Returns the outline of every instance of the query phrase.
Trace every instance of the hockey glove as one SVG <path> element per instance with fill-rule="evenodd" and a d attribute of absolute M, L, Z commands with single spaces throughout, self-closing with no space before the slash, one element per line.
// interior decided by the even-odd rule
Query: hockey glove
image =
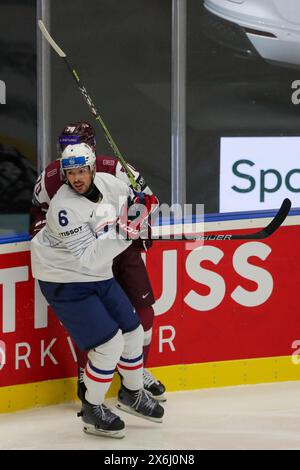
<path fill-rule="evenodd" d="M 142 193 L 137 193 L 135 191 L 133 199 L 128 198 L 127 204 L 122 207 L 120 215 L 117 221 L 117 230 L 127 239 L 135 240 L 141 237 L 141 233 L 146 230 L 148 235 L 149 216 L 158 208 L 158 199 L 153 195 L 149 195 Z"/>

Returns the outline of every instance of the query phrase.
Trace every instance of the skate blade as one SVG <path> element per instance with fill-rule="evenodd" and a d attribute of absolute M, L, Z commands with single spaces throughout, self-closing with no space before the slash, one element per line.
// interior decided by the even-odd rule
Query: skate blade
<path fill-rule="evenodd" d="M 132 408 L 123 404 L 120 402 L 119 401 L 116 405 L 117 408 L 123 411 L 136 416 L 140 418 L 158 423 L 162 423 L 163 422 L 163 418 L 157 418 L 149 416 L 147 416 L 137 412 Z"/>
<path fill-rule="evenodd" d="M 167 401 L 167 397 L 163 394 L 156 396 L 158 395 L 153 395 L 152 393 L 147 391 L 148 394 L 154 399 L 159 402 L 165 402 Z"/>
<path fill-rule="evenodd" d="M 124 429 L 122 430 L 110 431 L 102 430 L 97 428 L 93 425 L 89 424 L 84 424 L 83 427 L 83 431 L 87 434 L 97 435 L 97 436 L 113 438 L 120 439 L 125 437 L 125 433 Z"/>

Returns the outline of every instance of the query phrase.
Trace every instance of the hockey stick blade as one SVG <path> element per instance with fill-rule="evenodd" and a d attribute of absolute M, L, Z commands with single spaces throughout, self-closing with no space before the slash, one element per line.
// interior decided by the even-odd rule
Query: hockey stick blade
<path fill-rule="evenodd" d="M 260 231 L 248 234 L 232 234 L 231 240 L 255 239 L 264 239 L 268 237 L 274 233 L 282 224 L 288 215 L 291 207 L 291 203 L 290 199 L 286 198 L 283 202 L 275 217 L 273 219 L 267 226 Z"/>
<path fill-rule="evenodd" d="M 259 231 L 246 234 L 224 233 L 220 233 L 218 232 L 200 235 L 199 236 L 195 235 L 185 236 L 184 233 L 181 237 L 177 236 L 173 238 L 157 237 L 159 238 L 153 237 L 153 240 L 176 241 L 183 240 L 191 242 L 196 241 L 217 241 L 240 240 L 258 240 L 267 238 L 273 234 L 282 224 L 288 215 L 291 207 L 291 203 L 290 199 L 286 198 L 283 202 L 280 208 L 277 213 L 273 219 L 266 227 Z"/>

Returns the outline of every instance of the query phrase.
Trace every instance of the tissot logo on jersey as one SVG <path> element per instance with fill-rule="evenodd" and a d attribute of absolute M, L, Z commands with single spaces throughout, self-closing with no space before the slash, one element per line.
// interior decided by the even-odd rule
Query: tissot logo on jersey
<path fill-rule="evenodd" d="M 82 230 L 82 226 L 78 226 L 80 227 L 77 227 L 73 229 L 63 232 L 62 232 L 58 234 L 62 237 L 65 237 L 73 235 L 81 232 Z"/>

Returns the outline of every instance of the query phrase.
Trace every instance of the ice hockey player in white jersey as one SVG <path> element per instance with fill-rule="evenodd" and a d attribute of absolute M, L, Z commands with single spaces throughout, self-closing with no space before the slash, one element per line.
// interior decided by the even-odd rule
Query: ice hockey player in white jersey
<path fill-rule="evenodd" d="M 124 221 L 124 208 L 129 201 L 143 203 L 147 209 L 147 196 L 140 198 L 134 195 L 127 185 L 110 174 L 95 173 L 95 154 L 87 144 L 68 145 L 61 156 L 61 169 L 66 179 L 66 184 L 61 187 L 51 201 L 47 214 L 46 226 L 31 241 L 32 275 L 39 280 L 41 290 L 54 312 L 80 349 L 88 351 L 88 361 L 84 374 L 84 382 L 87 389 L 80 414 L 84 423 L 84 431 L 91 433 L 119 438 L 124 436 L 124 422 L 103 403 L 105 395 L 113 378 L 116 366 L 122 378 L 122 384 L 118 396 L 117 407 L 132 414 L 161 423 L 164 412 L 164 408 L 143 389 L 143 331 L 139 319 L 126 295 L 112 276 L 112 259 L 130 245 L 131 230 L 130 223 Z M 120 236 L 120 231 L 125 234 L 130 237 Z"/>
<path fill-rule="evenodd" d="M 151 345 L 154 316 L 154 308 L 155 298 L 151 284 L 142 256 L 142 251 L 147 250 L 152 247 L 152 242 L 149 229 L 146 238 L 137 239 L 115 258 L 112 266 L 114 277 L 120 285 L 134 307 L 144 329 L 143 357 L 144 361 L 143 382 L 144 388 L 158 400 L 166 401 L 165 386 L 159 381 L 146 369 Z M 125 182 L 127 186 L 131 186 L 131 182 L 120 163 L 115 157 L 96 154 L 96 141 L 95 129 L 88 122 L 71 122 L 65 126 L 57 141 L 60 155 L 69 144 L 86 143 L 92 148 L 96 155 L 96 172 L 108 173 Z M 34 190 L 31 211 L 31 219 L 30 234 L 34 237 L 42 229 L 46 222 L 46 214 L 51 200 L 64 183 L 60 169 L 60 159 L 51 162 L 38 177 Z M 77 393 L 80 400 L 85 394 L 85 386 L 83 382 L 83 374 L 87 361 L 87 351 L 82 351 L 75 345 L 78 369 Z M 127 164 L 130 168 L 139 187 L 142 192 L 152 197 L 152 203 L 158 205 L 158 200 L 139 171 Z"/>

